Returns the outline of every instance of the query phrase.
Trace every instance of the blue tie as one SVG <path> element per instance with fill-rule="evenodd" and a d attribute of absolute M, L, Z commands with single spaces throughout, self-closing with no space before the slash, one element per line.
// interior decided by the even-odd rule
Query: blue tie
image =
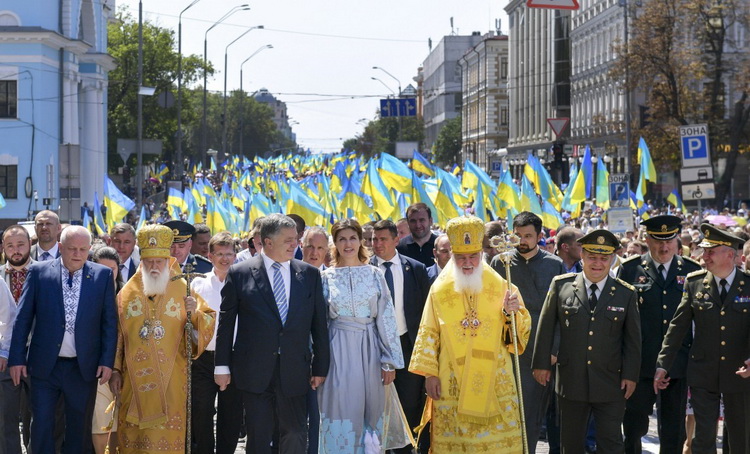
<path fill-rule="evenodd" d="M 51 254 L 48 252 L 46 251 L 41 255 L 40 260 L 41 261 L 45 261 L 51 258 Z"/>
<path fill-rule="evenodd" d="M 273 276 L 273 292 L 277 305 L 282 324 L 285 324 L 288 312 L 288 301 L 287 303 L 284 281 L 280 269 L 282 264 L 275 262 L 271 265 L 274 271 Z"/>
<path fill-rule="evenodd" d="M 395 298 L 394 281 L 393 274 L 391 268 L 393 264 L 392 262 L 383 262 L 383 266 L 387 267 L 386 268 L 385 273 L 385 279 L 392 298 L 392 301 L 395 305 Z"/>

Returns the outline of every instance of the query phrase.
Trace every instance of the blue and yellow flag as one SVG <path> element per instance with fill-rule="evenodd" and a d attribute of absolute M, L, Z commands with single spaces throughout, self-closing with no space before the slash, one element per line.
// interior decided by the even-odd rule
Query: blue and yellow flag
<path fill-rule="evenodd" d="M 101 210 L 101 206 L 98 199 L 98 195 L 95 191 L 94 200 L 94 205 L 93 209 L 94 213 L 94 221 L 95 233 L 100 236 L 108 232 L 106 226 Z"/>
<path fill-rule="evenodd" d="M 146 223 L 147 219 L 146 213 L 145 204 L 141 206 L 140 214 L 136 227 L 136 231 L 140 230 Z"/>
<path fill-rule="evenodd" d="M 414 171 L 420 172 L 428 176 L 433 177 L 435 176 L 433 165 L 420 153 L 416 150 L 413 150 L 413 154 L 411 162 L 411 166 Z"/>
<path fill-rule="evenodd" d="M 406 193 L 410 191 L 411 181 L 411 176 L 410 169 L 401 161 L 397 158 L 387 153 L 382 153 L 379 162 L 378 170 L 382 180 L 388 188 L 392 188 L 398 193 Z"/>
<path fill-rule="evenodd" d="M 383 218 L 387 218 L 393 210 L 393 201 L 389 190 L 384 183 L 378 171 L 376 160 L 371 160 L 367 167 L 362 183 L 361 189 L 363 193 L 367 195 L 371 198 L 375 212 Z"/>
<path fill-rule="evenodd" d="M 610 205 L 609 184 L 608 180 L 609 178 L 609 173 L 602 159 L 599 159 L 597 163 L 596 191 L 595 198 L 597 206 L 605 210 L 609 209 Z"/>
<path fill-rule="evenodd" d="M 676 188 L 667 196 L 666 200 L 676 208 L 682 210 L 682 213 L 687 213 L 687 209 L 682 200 L 680 196 L 679 192 L 677 188 Z"/>
<path fill-rule="evenodd" d="M 639 141 L 637 158 L 640 165 L 640 174 L 639 181 L 636 192 L 636 197 L 639 207 L 645 200 L 645 196 L 647 189 L 647 182 L 657 182 L 657 177 L 656 170 L 647 145 L 642 136 Z"/>
<path fill-rule="evenodd" d="M 105 174 L 104 201 L 106 208 L 107 206 L 106 221 L 106 225 L 111 226 L 121 222 L 129 211 L 135 207 L 135 203 L 121 192 L 114 183 Z"/>

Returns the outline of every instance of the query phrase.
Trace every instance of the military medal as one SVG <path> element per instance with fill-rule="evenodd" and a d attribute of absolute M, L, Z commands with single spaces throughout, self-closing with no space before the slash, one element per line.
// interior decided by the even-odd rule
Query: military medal
<path fill-rule="evenodd" d="M 478 318 L 476 309 L 473 305 L 473 296 L 469 296 L 469 306 L 466 311 L 464 319 L 461 320 L 460 324 L 464 331 L 464 335 L 466 334 L 466 330 L 470 328 L 470 335 L 475 338 L 476 334 L 476 330 L 481 326 L 481 322 Z"/>
<path fill-rule="evenodd" d="M 679 285 L 684 285 L 686 276 L 676 276 L 676 280 L 678 284 Z"/>

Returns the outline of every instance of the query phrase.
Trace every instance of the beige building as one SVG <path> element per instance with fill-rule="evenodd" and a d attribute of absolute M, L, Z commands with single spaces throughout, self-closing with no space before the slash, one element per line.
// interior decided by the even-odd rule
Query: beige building
<path fill-rule="evenodd" d="M 487 171 L 491 171 L 491 161 L 495 151 L 506 148 L 508 144 L 509 110 L 508 89 L 508 67 L 509 63 L 508 46 L 508 36 L 500 35 L 490 32 L 478 43 L 467 51 L 458 61 L 462 71 L 462 160 L 470 160 Z"/>

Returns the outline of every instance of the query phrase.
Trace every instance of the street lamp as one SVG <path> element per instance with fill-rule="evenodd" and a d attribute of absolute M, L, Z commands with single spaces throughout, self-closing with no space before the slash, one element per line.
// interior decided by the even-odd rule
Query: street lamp
<path fill-rule="evenodd" d="M 240 100 L 240 115 L 239 152 L 244 155 L 246 155 L 244 151 L 243 145 L 244 125 L 244 102 L 243 79 L 243 66 L 252 58 L 260 52 L 265 49 L 272 49 L 274 45 L 268 44 L 259 48 L 241 63 L 240 68 L 240 91 L 241 95 Z"/>
<path fill-rule="evenodd" d="M 183 166 L 182 141 L 182 117 L 181 113 L 182 105 L 182 53 L 181 49 L 182 39 L 182 25 L 181 20 L 183 13 L 199 2 L 201 0 L 193 0 L 188 6 L 181 11 L 178 17 L 178 90 L 177 113 L 177 132 L 176 157 L 177 165 L 176 172 L 180 179 L 182 178 Z"/>
<path fill-rule="evenodd" d="M 225 47 L 224 70 L 224 79 L 223 102 L 222 125 L 223 126 L 222 133 L 222 157 L 226 156 L 227 150 L 227 120 L 226 116 L 227 106 L 227 76 L 228 54 L 228 50 L 231 45 L 235 43 L 251 31 L 257 29 L 264 29 L 263 25 L 251 27 L 241 34 L 241 35 L 231 42 Z"/>
<path fill-rule="evenodd" d="M 245 4 L 242 4 L 231 9 L 210 27 L 206 31 L 204 35 L 204 57 L 203 98 L 202 136 L 201 153 L 202 161 L 206 163 L 207 141 L 207 36 L 210 31 L 229 17 L 236 12 L 242 10 L 250 10 L 249 5 Z"/>
<path fill-rule="evenodd" d="M 370 78 L 373 80 L 375 80 L 379 82 L 385 87 L 392 93 L 395 98 L 396 94 L 387 84 L 386 84 L 380 79 L 374 76 Z"/>
<path fill-rule="evenodd" d="M 401 86 L 401 82 L 394 76 L 389 72 L 383 68 L 378 66 L 373 66 L 372 69 L 376 69 L 382 71 L 395 80 L 398 84 L 398 92 L 399 98 L 401 95 L 401 91 L 402 93 Z"/>

